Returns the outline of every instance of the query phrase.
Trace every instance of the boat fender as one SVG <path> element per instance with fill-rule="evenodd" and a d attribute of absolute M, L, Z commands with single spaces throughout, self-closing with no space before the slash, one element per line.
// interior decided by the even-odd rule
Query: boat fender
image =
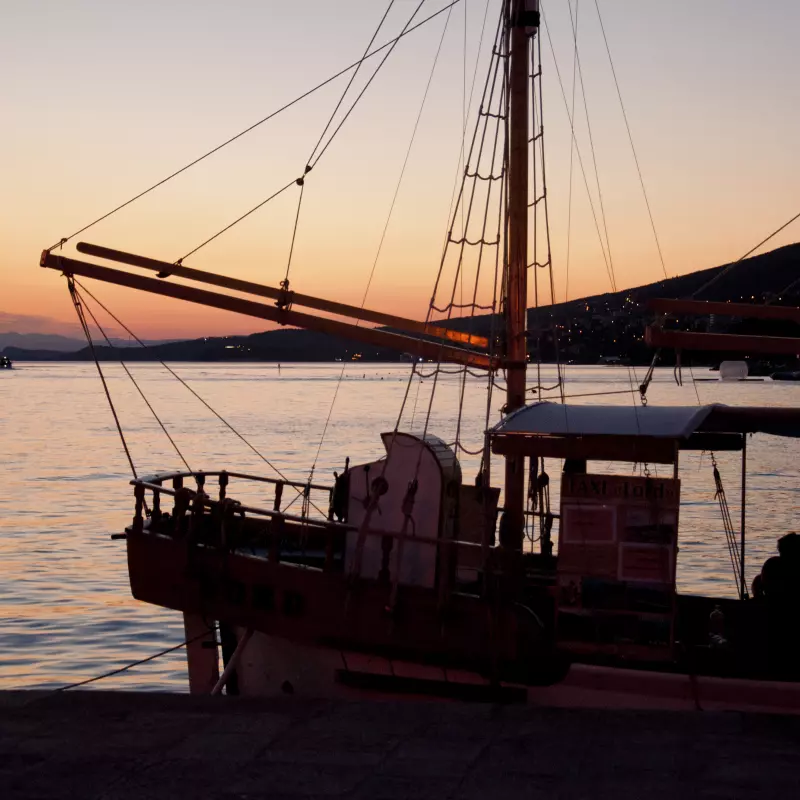
<path fill-rule="evenodd" d="M 402 503 L 402 512 L 406 518 L 411 518 L 413 511 L 416 493 L 418 488 L 418 481 L 415 479 L 408 483 L 408 487 Z M 388 489 L 388 483 L 385 488 Z M 381 494 L 385 493 L 385 489 Z"/>
<path fill-rule="evenodd" d="M 388 492 L 389 484 L 387 480 L 383 476 L 379 476 L 373 480 L 371 485 L 372 493 L 376 498 L 384 495 Z"/>

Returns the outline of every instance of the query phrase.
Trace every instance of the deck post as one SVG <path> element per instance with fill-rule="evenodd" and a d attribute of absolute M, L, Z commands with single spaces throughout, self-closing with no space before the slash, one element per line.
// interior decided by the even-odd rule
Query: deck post
<path fill-rule="evenodd" d="M 161 513 L 161 492 L 153 489 L 152 496 L 152 501 L 151 518 L 156 522 L 160 519 Z M 160 486 L 162 481 L 155 481 Z"/>
<path fill-rule="evenodd" d="M 226 471 L 223 470 L 219 475 L 219 502 L 225 501 L 227 492 L 227 488 L 229 481 L 229 477 Z"/>
<path fill-rule="evenodd" d="M 183 478 L 179 476 L 173 478 L 173 489 L 176 493 L 172 513 L 173 518 L 177 518 L 178 502 L 178 494 L 183 487 Z"/>
<path fill-rule="evenodd" d="M 133 528 L 137 533 L 141 533 L 143 529 L 144 519 L 143 514 L 145 495 L 145 488 L 141 485 L 136 485 L 134 490 L 135 502 L 135 513 L 133 521 Z"/>

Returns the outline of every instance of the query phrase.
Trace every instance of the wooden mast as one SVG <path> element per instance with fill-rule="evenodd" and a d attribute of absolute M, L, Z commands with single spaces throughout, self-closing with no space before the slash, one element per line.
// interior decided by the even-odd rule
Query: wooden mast
<path fill-rule="evenodd" d="M 527 354 L 526 338 L 527 286 L 527 250 L 529 117 L 529 38 L 526 25 L 534 27 L 538 24 L 538 2 L 527 0 L 510 0 L 509 33 L 507 40 L 510 44 L 509 95 L 509 141 L 508 260 L 505 305 L 507 386 L 506 413 L 511 413 L 525 404 Z M 501 529 L 501 544 L 510 549 L 521 551 L 524 536 L 525 456 L 508 454 L 505 465 L 505 482 L 504 517 Z"/>

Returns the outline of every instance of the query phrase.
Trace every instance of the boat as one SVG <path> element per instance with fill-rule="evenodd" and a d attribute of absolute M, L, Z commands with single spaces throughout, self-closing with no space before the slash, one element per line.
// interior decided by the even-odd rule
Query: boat
<path fill-rule="evenodd" d="M 537 0 L 503 0 L 478 117 L 444 249 L 459 264 L 442 312 L 434 298 L 423 322 L 299 293 L 285 280 L 275 288 L 87 242 L 78 242 L 77 252 L 105 263 L 63 254 L 68 237 L 42 253 L 40 265 L 63 273 L 90 346 L 91 301 L 105 309 L 80 280 L 87 278 L 394 349 L 411 360 L 410 378 L 431 366 L 431 375 L 485 373 L 490 391 L 501 371 L 506 375 L 503 419 L 485 427 L 478 475 L 464 476 L 459 456 L 467 447 L 429 431 L 384 430 L 372 461 L 352 465 L 345 454 L 331 480 L 299 479 L 226 469 L 167 471 L 133 479 L 133 522 L 112 538 L 124 540 L 133 598 L 184 614 L 190 691 L 200 693 L 337 695 L 364 692 L 427 694 L 468 699 L 521 700 L 542 698 L 567 704 L 597 703 L 597 692 L 615 703 L 635 685 L 650 702 L 689 697 L 717 707 L 775 708 L 776 702 L 800 707 L 800 665 L 786 631 L 787 617 L 769 586 L 753 598 L 747 578 L 745 510 L 736 528 L 715 466 L 720 507 L 738 598 L 728 600 L 679 594 L 676 589 L 681 453 L 690 450 L 739 452 L 745 487 L 747 437 L 756 433 L 800 437 L 800 409 L 742 408 L 717 405 L 679 407 L 578 405 L 567 403 L 561 373 L 555 388 L 526 382 L 537 363 L 527 347 L 528 270 L 533 267 L 535 299 L 552 268 L 546 226 L 540 16 Z M 453 299 L 463 255 L 467 248 L 496 267 L 489 330 L 471 324 L 481 307 L 476 292 L 466 305 Z M 648 329 L 655 347 L 672 347 L 680 332 Z M 607 462 L 646 466 L 639 476 L 601 471 Z M 469 229 L 477 190 L 483 191 L 478 230 Z M 245 502 L 253 487 L 270 492 L 270 503 Z M 314 175 L 312 160 L 295 183 L 301 193 Z M 155 278 L 108 266 L 108 261 L 157 273 Z M 561 483 L 560 507 L 550 508 L 550 484 Z M 668 473 L 654 478 L 647 466 L 666 465 Z M 296 499 L 302 507 L 293 514 L 286 507 Z"/>
<path fill-rule="evenodd" d="M 11 359 L 6 356 L 0 356 L 0 369 L 13 369 L 13 364 Z"/>
<path fill-rule="evenodd" d="M 617 356 L 603 356 L 597 361 L 598 365 L 611 366 L 631 366 L 631 362 L 630 359 Z"/>

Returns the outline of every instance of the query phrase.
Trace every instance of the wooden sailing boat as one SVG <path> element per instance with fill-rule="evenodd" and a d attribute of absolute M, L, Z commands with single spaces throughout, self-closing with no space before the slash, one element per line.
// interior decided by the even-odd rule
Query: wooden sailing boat
<path fill-rule="evenodd" d="M 134 480 L 135 516 L 125 533 L 131 589 L 137 599 L 183 612 L 187 635 L 190 686 L 196 692 L 328 691 L 335 686 L 496 697 L 503 687 L 526 687 L 562 681 L 574 661 L 681 673 L 702 671 L 754 678 L 787 677 L 795 666 L 788 654 L 759 639 L 772 608 L 746 600 L 744 527 L 734 561 L 741 591 L 738 602 L 677 596 L 675 585 L 679 498 L 678 457 L 684 449 L 741 450 L 744 459 L 747 433 L 800 434 L 800 411 L 771 409 L 591 407 L 526 402 L 529 211 L 547 196 L 529 196 L 529 176 L 542 136 L 534 88 L 542 72 L 534 57 L 540 15 L 536 0 L 504 2 L 492 65 L 499 89 L 481 108 L 479 126 L 492 118 L 505 139 L 490 152 L 501 153 L 502 171 L 481 173 L 481 160 L 465 166 L 464 181 L 500 183 L 498 239 L 478 238 L 448 236 L 450 246 L 504 249 L 501 304 L 506 328 L 498 337 L 430 321 L 420 322 L 293 292 L 287 282 L 273 288 L 86 243 L 78 244 L 79 253 L 157 272 L 154 279 L 45 251 L 41 265 L 64 272 L 77 299 L 76 275 L 397 349 L 418 358 L 507 375 L 504 421 L 486 431 L 484 460 L 476 482 L 464 482 L 456 449 L 432 434 L 414 435 L 397 429 L 382 434 L 384 453 L 370 463 L 346 467 L 333 485 L 273 478 L 225 470 L 172 473 Z M 672 478 L 616 477 L 589 471 L 589 460 L 673 465 Z M 560 515 L 549 512 L 544 459 L 564 459 Z M 236 501 L 235 486 L 245 481 L 275 487 L 271 508 Z M 541 551 L 524 552 L 525 526 L 532 516 L 540 524 Z M 504 458 L 503 505 L 490 470 L 492 452 Z M 282 510 L 284 491 L 303 495 L 303 512 L 294 515 Z M 267 303 L 175 282 L 181 278 L 275 302 Z M 390 328 L 371 328 L 296 310 L 299 306 Z M 558 556 L 552 554 L 551 529 L 558 519 Z M 709 647 L 709 621 L 718 637 L 726 646 Z M 220 676 L 217 646 L 222 650 L 224 669 Z"/>

